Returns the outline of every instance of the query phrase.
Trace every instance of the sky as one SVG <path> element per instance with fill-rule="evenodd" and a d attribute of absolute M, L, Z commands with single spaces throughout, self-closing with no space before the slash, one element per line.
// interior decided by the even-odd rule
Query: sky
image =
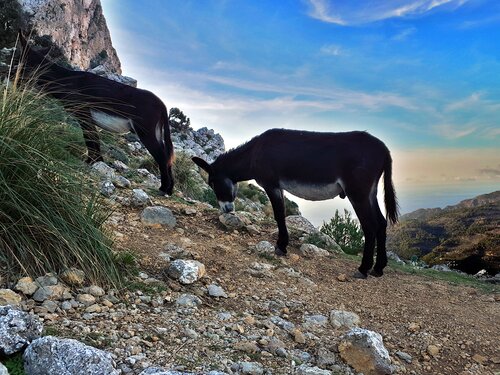
<path fill-rule="evenodd" d="M 403 213 L 419 208 L 445 206 L 479 194 L 499 190 L 500 180 L 500 0 L 285 0 L 277 1 L 245 0 L 194 1 L 184 0 L 101 0 L 113 43 L 122 63 L 123 74 L 136 78 L 139 87 L 155 92 L 169 107 L 178 107 L 189 117 L 194 128 L 209 127 L 222 135 L 228 148 L 235 147 L 268 129 L 274 127 L 336 132 L 364 129 L 383 140 L 391 151 L 394 162 L 394 179 Z M 350 208 L 348 202 L 336 198 L 334 202 L 310 204 L 297 199 L 304 214 L 317 225 L 332 216 L 335 208 Z"/>

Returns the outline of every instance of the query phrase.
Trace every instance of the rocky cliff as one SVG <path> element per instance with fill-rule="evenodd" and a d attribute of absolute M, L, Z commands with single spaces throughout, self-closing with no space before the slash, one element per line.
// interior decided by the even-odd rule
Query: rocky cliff
<path fill-rule="evenodd" d="M 115 50 L 112 45 L 110 34 L 102 10 L 100 0 L 19 0 L 26 14 L 27 20 L 38 36 L 50 36 L 55 44 L 59 47 L 70 64 L 83 70 L 87 70 L 102 65 L 110 72 L 121 74 L 120 61 Z"/>

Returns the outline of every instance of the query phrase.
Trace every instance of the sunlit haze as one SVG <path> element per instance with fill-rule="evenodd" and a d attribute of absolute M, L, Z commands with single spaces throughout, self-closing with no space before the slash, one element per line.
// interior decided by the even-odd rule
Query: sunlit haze
<path fill-rule="evenodd" d="M 346 1 L 324 0 L 271 1 L 101 0 L 114 45 L 122 62 L 123 74 L 136 78 L 139 86 L 157 94 L 169 108 L 178 107 L 189 117 L 194 128 L 210 127 L 223 136 L 227 148 L 234 147 L 273 127 L 326 131 L 366 130 L 383 140 L 391 150 L 394 161 L 394 178 L 402 213 L 420 208 L 445 206 L 476 195 L 497 190 L 500 185 L 500 0 L 376 0 Z M 331 202 L 308 203 L 297 199 L 304 215 L 318 225 L 332 216 L 335 208 L 350 208 L 348 201 L 337 198 Z"/>

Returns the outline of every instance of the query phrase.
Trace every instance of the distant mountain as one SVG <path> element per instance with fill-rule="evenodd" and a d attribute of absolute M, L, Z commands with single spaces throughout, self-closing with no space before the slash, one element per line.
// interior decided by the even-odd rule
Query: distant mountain
<path fill-rule="evenodd" d="M 420 209 L 402 216 L 399 224 L 390 228 L 388 232 L 387 248 L 405 258 L 409 258 L 414 255 L 420 257 L 429 264 L 445 264 L 468 273 L 475 273 L 482 269 L 486 269 L 491 275 L 500 272 L 500 190 L 463 201 L 455 205 L 444 208 Z"/>

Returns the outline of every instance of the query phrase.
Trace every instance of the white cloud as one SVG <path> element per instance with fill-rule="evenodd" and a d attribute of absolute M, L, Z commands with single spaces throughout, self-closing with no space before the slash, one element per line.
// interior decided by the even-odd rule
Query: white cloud
<path fill-rule="evenodd" d="M 454 140 L 468 136 L 475 132 L 477 129 L 477 127 L 472 125 L 466 126 L 462 126 L 447 124 L 440 124 L 442 125 L 437 125 L 432 128 L 436 133 L 442 137 L 450 140 Z"/>
<path fill-rule="evenodd" d="M 392 37 L 393 40 L 399 41 L 403 41 L 407 40 L 410 36 L 416 33 L 417 29 L 414 27 L 409 27 L 399 32 L 399 33 Z"/>
<path fill-rule="evenodd" d="M 345 53 L 343 49 L 338 45 L 333 44 L 329 44 L 321 47 L 320 52 L 325 55 L 337 56 L 344 55 Z"/>
<path fill-rule="evenodd" d="M 383 1 L 369 0 L 362 0 L 353 2 L 349 1 L 342 2 L 334 0 L 308 0 L 309 6 L 309 16 L 324 22 L 342 25 L 356 25 L 369 23 L 393 18 L 397 18 L 413 16 L 421 16 L 437 8 L 456 9 L 470 0 L 387 0 Z"/>

